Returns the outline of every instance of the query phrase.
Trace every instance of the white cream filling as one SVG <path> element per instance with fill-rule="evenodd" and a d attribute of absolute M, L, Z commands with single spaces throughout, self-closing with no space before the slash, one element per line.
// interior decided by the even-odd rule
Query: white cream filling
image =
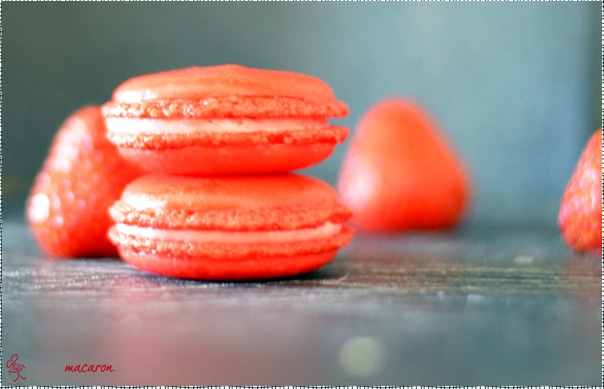
<path fill-rule="evenodd" d="M 158 239 L 174 241 L 183 241 L 199 243 L 274 243 L 306 241 L 327 238 L 337 234 L 342 229 L 342 224 L 338 224 L 327 222 L 320 226 L 313 228 L 309 228 L 281 231 L 258 231 L 248 232 L 234 231 L 230 232 L 224 231 L 215 231 L 184 229 L 177 230 L 165 229 L 159 229 L 129 225 L 119 223 L 115 225 L 116 230 L 121 233 L 141 238 L 154 239 Z"/>
<path fill-rule="evenodd" d="M 290 119 L 286 118 L 254 119 L 247 118 L 229 119 L 225 118 L 217 119 L 185 119 L 181 118 L 177 119 L 121 118 L 107 118 L 106 123 L 108 130 L 115 134 L 125 133 L 164 134 L 169 133 L 176 134 L 202 132 L 205 133 L 236 133 L 259 132 L 294 131 L 303 130 L 328 128 L 329 125 L 326 119 Z"/>

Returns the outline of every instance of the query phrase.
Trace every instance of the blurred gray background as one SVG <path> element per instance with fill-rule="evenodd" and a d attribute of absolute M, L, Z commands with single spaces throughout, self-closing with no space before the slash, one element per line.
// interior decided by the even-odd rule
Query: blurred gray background
<path fill-rule="evenodd" d="M 59 125 L 70 113 L 84 105 L 105 103 L 116 86 L 132 76 L 194 65 L 240 64 L 244 66 L 295 71 L 313 75 L 329 82 L 338 98 L 349 104 L 350 116 L 338 121 L 353 129 L 361 114 L 379 99 L 395 95 L 416 100 L 431 113 L 472 172 L 474 199 L 465 225 L 555 226 L 560 197 L 582 149 L 591 133 L 601 126 L 601 6 L 600 2 L 342 3 L 14 3 L 3 3 L 2 8 L 2 149 L 3 216 L 23 216 L 24 200 Z M 347 141 L 325 162 L 303 172 L 335 184 L 341 160 L 348 147 Z"/>

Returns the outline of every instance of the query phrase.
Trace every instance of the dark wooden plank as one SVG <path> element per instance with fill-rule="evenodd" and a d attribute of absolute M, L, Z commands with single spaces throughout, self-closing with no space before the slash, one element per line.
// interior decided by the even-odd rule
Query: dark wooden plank
<path fill-rule="evenodd" d="M 183 385 L 188 384 L 299 385 L 338 384 L 403 385 L 598 385 L 601 380 L 601 266 L 598 258 L 573 255 L 560 243 L 556 230 L 463 230 L 448 234 L 358 235 L 335 261 L 316 272 L 298 277 L 260 282 L 207 282 L 171 279 L 143 273 L 116 259 L 50 260 L 39 253 L 24 223 L 7 221 L 3 227 L 2 289 L 3 358 L 17 354 L 28 367 L 30 377 L 21 384 L 81 385 L 90 384 L 123 385 Z M 65 366 L 88 363 L 112 365 L 113 372 L 65 373 Z M 10 384 L 8 370 L 3 363 L 3 384 Z"/>

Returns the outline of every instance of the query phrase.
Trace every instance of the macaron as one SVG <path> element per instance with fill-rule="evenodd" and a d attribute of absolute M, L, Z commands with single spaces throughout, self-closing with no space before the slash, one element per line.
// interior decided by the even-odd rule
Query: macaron
<path fill-rule="evenodd" d="M 116 88 L 110 101 L 102 106 L 108 130 L 108 138 L 117 146 L 124 157 L 137 163 L 149 172 L 188 175 L 225 175 L 287 172 L 311 166 L 327 158 L 337 144 L 345 140 L 349 132 L 347 127 L 330 124 L 327 119 L 344 117 L 349 113 L 346 104 L 336 99 L 330 86 L 318 78 L 294 72 L 248 68 L 237 65 L 221 65 L 215 66 L 186 68 L 135 77 L 123 83 Z"/>
<path fill-rule="evenodd" d="M 151 174 L 135 180 L 126 187 L 120 199 L 110 208 L 110 214 L 115 223 L 108 236 L 118 249 L 121 258 L 135 267 L 156 274 L 179 278 L 215 280 L 261 279 L 291 276 L 314 271 L 334 259 L 339 249 L 352 241 L 353 229 L 345 224 L 351 216 L 350 210 L 338 202 L 334 189 L 326 183 L 314 178 L 291 173 L 277 174 L 210 177 Z"/>

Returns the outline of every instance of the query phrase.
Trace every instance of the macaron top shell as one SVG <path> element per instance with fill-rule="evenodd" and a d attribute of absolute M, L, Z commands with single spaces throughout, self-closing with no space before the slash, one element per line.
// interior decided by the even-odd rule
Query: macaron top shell
<path fill-rule="evenodd" d="M 339 117 L 346 116 L 348 112 L 347 106 L 342 102 L 335 99 L 333 92 L 327 84 L 318 78 L 298 73 L 283 71 L 248 68 L 237 65 L 221 65 L 205 67 L 193 67 L 134 77 L 117 87 L 113 94 L 113 99 L 103 107 L 106 117 L 287 117 Z"/>
<path fill-rule="evenodd" d="M 212 97 L 237 95 L 242 96 L 278 96 L 299 98 L 305 100 L 330 101 L 334 99 L 333 93 L 327 84 L 316 78 L 298 73 L 283 71 L 248 68 L 238 65 L 229 64 L 225 65 L 202 67 L 192 67 L 167 71 L 135 77 L 123 83 L 114 91 L 113 99 L 122 102 L 135 102 L 143 100 L 170 99 L 196 99 Z"/>
<path fill-rule="evenodd" d="M 327 184 L 314 178 L 293 174 L 242 176 L 232 176 L 216 178 L 209 178 L 154 174 L 142 177 L 130 184 L 123 193 L 121 199 L 110 210 L 113 219 L 118 223 L 165 229 L 191 229 L 237 231 L 266 230 L 286 230 L 318 226 L 327 222 L 342 224 L 351 217 L 350 211 L 344 206 L 338 203 L 335 191 Z"/>

